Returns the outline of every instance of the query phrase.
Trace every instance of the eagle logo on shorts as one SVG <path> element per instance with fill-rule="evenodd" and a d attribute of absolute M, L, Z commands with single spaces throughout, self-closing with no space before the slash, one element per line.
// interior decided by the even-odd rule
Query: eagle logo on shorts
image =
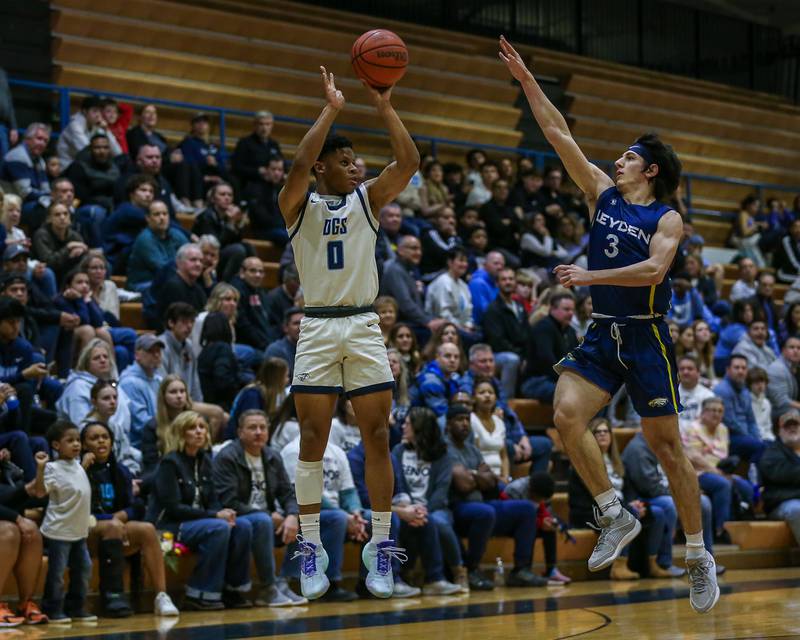
<path fill-rule="evenodd" d="M 666 406 L 668 401 L 667 398 L 659 397 L 660 398 L 655 398 L 648 402 L 648 406 L 652 408 L 658 408 Z"/>
<path fill-rule="evenodd" d="M 308 372 L 303 372 L 305 373 L 300 373 L 295 377 L 297 377 L 299 381 L 304 382 L 309 379 L 309 378 L 311 374 Z"/>

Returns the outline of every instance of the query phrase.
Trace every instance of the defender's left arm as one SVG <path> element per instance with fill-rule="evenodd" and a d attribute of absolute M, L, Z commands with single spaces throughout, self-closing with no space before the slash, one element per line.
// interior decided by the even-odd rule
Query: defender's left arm
<path fill-rule="evenodd" d="M 390 102 L 391 88 L 380 92 L 365 84 L 389 133 L 391 147 L 395 160 L 386 167 L 378 177 L 365 183 L 372 212 L 376 219 L 381 209 L 403 191 L 419 167 L 420 155 L 410 135 Z"/>
<path fill-rule="evenodd" d="M 562 286 L 606 285 L 640 287 L 660 284 L 668 273 L 678 247 L 683 231 L 683 223 L 679 214 L 673 210 L 663 216 L 659 222 L 657 230 L 650 243 L 650 255 L 648 259 L 635 264 L 620 268 L 589 271 L 575 265 L 559 265 L 553 270 Z"/>

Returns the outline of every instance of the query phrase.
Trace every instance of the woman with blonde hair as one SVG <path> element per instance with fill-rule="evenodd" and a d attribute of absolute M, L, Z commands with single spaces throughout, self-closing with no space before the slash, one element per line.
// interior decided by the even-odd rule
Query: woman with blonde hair
<path fill-rule="evenodd" d="M 172 421 L 182 412 L 195 410 L 186 383 L 179 375 L 170 374 L 164 377 L 159 387 L 156 402 L 156 415 L 144 425 L 141 436 L 142 470 L 143 481 L 147 484 L 151 481 L 161 458 L 169 448 L 174 448 L 174 438 L 171 434 Z"/>
<path fill-rule="evenodd" d="M 197 559 L 192 573 L 186 582 L 186 594 L 183 610 L 209 611 L 252 607 L 252 603 L 244 595 L 251 587 L 250 570 L 253 527 L 247 519 L 238 518 L 234 510 L 221 507 L 213 477 L 210 446 L 211 440 L 207 423 L 201 415 L 193 411 L 183 411 L 173 421 L 169 439 L 165 444 L 165 454 L 158 466 L 153 487 L 158 516 L 155 526 L 160 530 L 170 532 L 191 550 Z"/>

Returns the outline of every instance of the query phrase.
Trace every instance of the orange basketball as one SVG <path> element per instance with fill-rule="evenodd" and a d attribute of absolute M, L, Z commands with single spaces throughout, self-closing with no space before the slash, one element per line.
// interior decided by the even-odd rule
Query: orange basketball
<path fill-rule="evenodd" d="M 375 29 L 362 34 L 354 43 L 351 50 L 351 62 L 356 75 L 372 87 L 379 89 L 390 87 L 402 78 L 405 73 L 408 62 L 408 50 L 401 38 L 391 31 L 380 29 Z"/>

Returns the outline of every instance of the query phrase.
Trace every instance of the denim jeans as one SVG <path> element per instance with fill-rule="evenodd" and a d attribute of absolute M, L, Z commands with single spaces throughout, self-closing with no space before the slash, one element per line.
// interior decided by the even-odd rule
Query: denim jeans
<path fill-rule="evenodd" d="M 0 166 L 2 166 L 3 159 L 10 149 L 9 129 L 6 125 L 0 124 Z"/>
<path fill-rule="evenodd" d="M 777 507 L 770 512 L 769 517 L 776 520 L 784 520 L 790 528 L 794 536 L 797 543 L 800 543 L 800 499 L 791 499 L 783 502 Z"/>
<path fill-rule="evenodd" d="M 65 613 L 69 615 L 84 610 L 92 566 L 85 538 L 73 542 L 56 540 L 44 537 L 48 554 L 48 569 L 46 578 L 42 603 L 42 609 L 44 613 L 50 616 Z M 69 568 L 69 587 L 65 597 L 64 588 L 64 572 Z"/>
<path fill-rule="evenodd" d="M 530 435 L 528 436 L 532 452 L 532 467 L 533 471 L 547 471 L 553 446 L 553 442 L 549 437 L 540 435 Z"/>
<path fill-rule="evenodd" d="M 238 516 L 237 521 L 237 526 L 247 526 L 251 527 L 252 552 L 261 586 L 269 586 L 275 583 L 274 544 L 274 527 L 271 515 L 263 511 L 255 511 L 250 513 Z"/>
<path fill-rule="evenodd" d="M 674 501 L 671 495 L 662 495 L 648 500 L 653 512 L 658 509 L 662 512 L 663 524 L 663 533 L 662 540 L 656 551 L 658 564 L 663 567 L 669 567 L 672 563 L 672 545 L 678 518 L 677 511 Z M 649 550 L 649 554 L 653 555 Z"/>
<path fill-rule="evenodd" d="M 110 327 L 109 330 L 113 341 L 118 370 L 120 373 L 135 360 L 135 344 L 137 337 L 136 331 L 128 327 Z"/>
<path fill-rule="evenodd" d="M 753 496 L 753 487 L 749 482 L 737 476 L 732 476 L 732 481 L 726 477 L 715 473 L 706 472 L 700 475 L 698 479 L 701 490 L 707 494 L 711 500 L 713 513 L 713 522 L 716 532 L 721 532 L 725 523 L 731 519 L 732 490 L 734 482 L 742 493 L 752 502 Z"/>
<path fill-rule="evenodd" d="M 743 460 L 753 463 L 758 463 L 765 448 L 765 444 L 763 440 L 749 436 L 730 434 L 730 454 L 739 456 Z"/>
<path fill-rule="evenodd" d="M 98 205 L 85 205 L 79 207 L 75 213 L 75 225 L 90 248 L 97 248 L 102 247 L 103 239 L 102 226 L 107 217 L 108 213 L 105 208 Z"/>
<path fill-rule="evenodd" d="M 251 383 L 255 378 L 255 371 L 257 371 L 263 359 L 263 352 L 257 350 L 250 345 L 235 343 L 233 346 L 234 354 L 245 377 L 250 378 Z"/>
<path fill-rule="evenodd" d="M 437 523 L 430 518 L 423 526 L 413 527 L 401 521 L 399 527 L 400 546 L 406 548 L 408 557 L 408 565 L 412 567 L 418 554 L 421 558 L 421 562 L 425 575 L 425 583 L 435 582 L 444 579 L 444 571 L 442 550 Z"/>
<path fill-rule="evenodd" d="M 465 563 L 469 570 L 478 568 L 489 540 L 492 535 L 514 538 L 514 568 L 529 568 L 531 564 L 536 533 L 536 509 L 529 500 L 493 500 L 485 502 L 461 502 L 454 506 L 453 511 L 456 532 L 468 537 L 468 546 Z"/>
<path fill-rule="evenodd" d="M 40 277 L 34 277 L 32 268 L 28 270 L 28 278 L 32 280 L 35 279 L 42 292 L 51 299 L 55 297 L 58 293 L 57 283 L 54 272 L 50 267 L 46 267 L 42 276 Z"/>
<path fill-rule="evenodd" d="M 27 434 L 22 431 L 17 430 L 3 433 L 0 433 L 0 449 L 6 449 L 10 452 L 11 458 L 11 462 L 19 467 L 24 472 L 24 479 L 26 482 L 34 479 L 36 472 L 36 465 L 33 450 Z"/>
<path fill-rule="evenodd" d="M 709 553 L 713 553 L 713 540 L 714 536 L 713 521 L 713 507 L 710 499 L 706 494 L 701 494 L 700 498 L 701 518 L 703 530 L 703 539 L 705 548 Z"/>
<path fill-rule="evenodd" d="M 521 386 L 522 397 L 536 399 L 549 404 L 553 403 L 556 384 L 549 376 L 534 376 L 524 381 Z"/>
<path fill-rule="evenodd" d="M 250 578 L 250 564 L 252 525 L 237 518 L 235 527 L 230 527 L 227 521 L 215 517 L 181 522 L 177 539 L 186 545 L 196 554 L 197 560 L 193 571 L 186 585 L 186 596 L 209 600 L 220 600 L 223 589 L 238 591 L 249 591 L 251 587 Z"/>
<path fill-rule="evenodd" d="M 439 540 L 442 550 L 443 559 L 447 566 L 451 568 L 463 566 L 463 560 L 460 540 L 454 529 L 452 512 L 448 510 L 437 510 L 429 513 L 429 520 L 435 523 L 438 529 Z"/>
<path fill-rule="evenodd" d="M 329 562 L 326 574 L 331 582 L 340 581 L 342 577 L 341 572 L 343 561 L 344 549 L 347 533 L 348 513 L 341 509 L 325 509 L 320 512 L 320 534 L 322 544 L 328 555 Z M 299 546 L 294 542 L 287 547 L 286 553 L 288 560 L 284 562 L 281 571 L 282 577 L 289 577 L 300 578 L 300 568 L 299 559 L 290 559 Z"/>
<path fill-rule="evenodd" d="M 514 398 L 516 395 L 516 390 L 520 364 L 520 358 L 516 353 L 508 351 L 495 353 L 495 363 L 500 372 L 500 376 L 501 386 L 507 398 Z"/>

